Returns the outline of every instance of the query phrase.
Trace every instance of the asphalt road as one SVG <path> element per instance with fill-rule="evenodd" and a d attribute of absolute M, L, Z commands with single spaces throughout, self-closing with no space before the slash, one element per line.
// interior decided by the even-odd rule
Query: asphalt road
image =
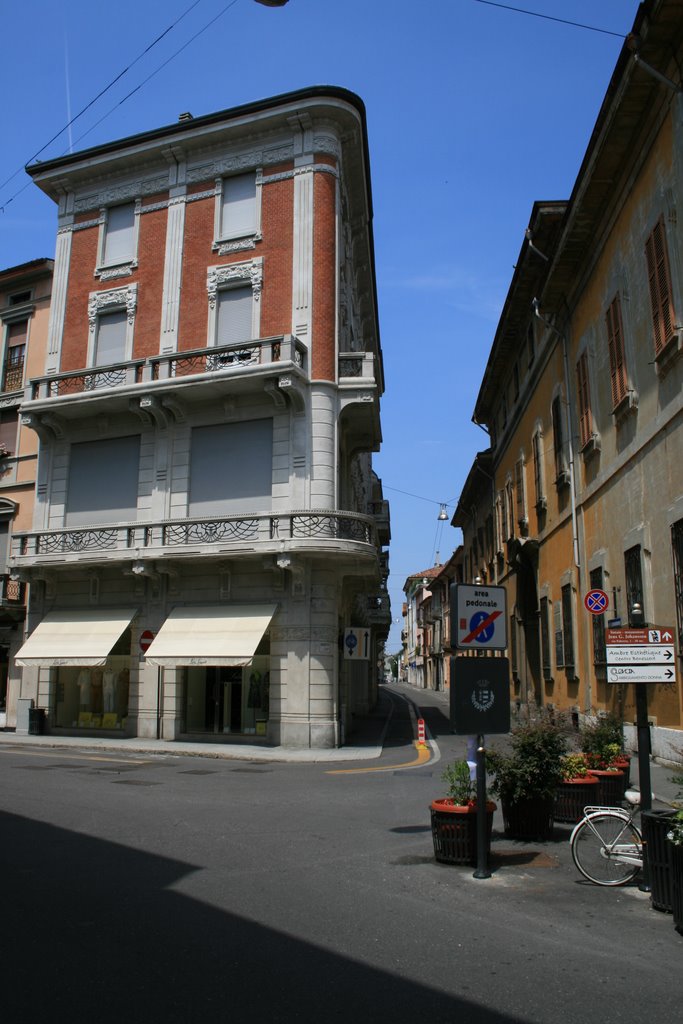
<path fill-rule="evenodd" d="M 434 861 L 428 814 L 429 800 L 443 793 L 442 762 L 462 752 L 462 740 L 451 735 L 439 701 L 421 707 L 443 759 L 417 767 L 409 707 L 403 695 L 384 695 L 395 705 L 381 760 L 350 765 L 247 763 L 187 757 L 150 757 L 13 746 L 0 746 L 1 1015 L 6 1024 L 42 1022 L 210 1022 L 426 1021 L 477 1024 L 618 1022 L 646 1018 L 657 1024 L 680 1019 L 683 938 L 674 931 L 671 917 L 653 910 L 637 886 L 607 891 L 582 882 L 570 862 L 566 828 L 557 828 L 555 841 L 530 847 L 494 837 L 491 879 L 474 880 L 471 868 L 439 865 Z"/>

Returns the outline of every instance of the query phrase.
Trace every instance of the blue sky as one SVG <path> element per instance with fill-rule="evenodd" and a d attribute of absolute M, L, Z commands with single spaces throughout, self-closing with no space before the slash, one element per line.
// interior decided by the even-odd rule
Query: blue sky
<path fill-rule="evenodd" d="M 460 541 L 459 531 L 437 521 L 440 501 L 452 512 L 476 451 L 486 447 L 487 438 L 470 420 L 495 328 L 534 201 L 568 198 L 622 44 L 623 39 L 470 0 L 291 0 L 283 9 L 269 9 L 249 0 L 198 0 L 193 8 L 82 117 L 40 155 L 45 158 L 174 122 L 183 110 L 198 115 L 310 85 L 335 84 L 356 91 L 366 103 L 372 177 L 379 314 L 387 387 L 382 403 L 383 449 L 374 460 L 392 511 L 391 592 L 394 622 L 389 649 L 399 648 L 402 585 L 407 576 L 449 556 Z M 195 1 L 169 0 L 163 5 L 121 0 L 114 6 L 70 0 L 5 5 L 0 83 L 4 100 L 0 182 L 10 177 Z M 56 214 L 53 204 L 34 187 L 22 171 L 0 189 L 0 268 L 54 254 Z M 520 0 L 517 7 L 625 35 L 632 27 L 638 0 Z M 178 55 L 172 56 L 220 12 L 225 12 Z"/>

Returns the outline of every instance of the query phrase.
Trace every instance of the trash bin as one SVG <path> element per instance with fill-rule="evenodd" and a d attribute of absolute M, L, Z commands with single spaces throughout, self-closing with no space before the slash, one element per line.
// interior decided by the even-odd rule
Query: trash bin
<path fill-rule="evenodd" d="M 36 708 L 34 707 L 29 709 L 29 714 L 28 735 L 43 735 L 45 730 L 45 710 L 42 708 Z"/>

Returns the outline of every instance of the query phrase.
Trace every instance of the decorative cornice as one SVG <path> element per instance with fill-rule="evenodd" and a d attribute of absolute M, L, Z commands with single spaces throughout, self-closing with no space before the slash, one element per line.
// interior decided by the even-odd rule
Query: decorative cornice
<path fill-rule="evenodd" d="M 247 281 L 251 283 L 254 301 L 258 301 L 261 295 L 263 274 L 262 259 L 259 258 L 248 262 L 208 268 L 207 277 L 207 289 L 210 308 L 215 309 L 217 291 L 222 287 L 236 281 Z"/>
<path fill-rule="evenodd" d="M 237 155 L 227 156 L 221 159 L 212 160 L 187 170 L 186 179 L 188 183 L 192 183 L 207 180 L 241 171 L 253 170 L 262 165 L 270 165 L 293 158 L 293 145 L 289 143 L 277 148 L 254 150 L 250 152 Z"/>
<path fill-rule="evenodd" d="M 125 308 L 127 315 L 128 324 L 132 325 L 135 317 L 137 302 L 137 284 L 132 284 L 128 286 L 110 290 L 91 293 L 88 305 L 88 311 L 89 329 L 91 333 L 95 331 L 98 315 L 105 311 L 120 308 Z"/>
<path fill-rule="evenodd" d="M 218 243 L 214 242 L 211 249 L 221 256 L 230 254 L 236 252 L 256 249 L 256 241 L 261 241 L 262 236 L 258 233 L 249 238 L 234 241 Z"/>
<path fill-rule="evenodd" d="M 143 179 L 113 187 L 103 189 L 98 192 L 76 199 L 74 203 L 74 212 L 78 213 L 107 206 L 127 200 L 135 200 L 145 195 L 149 195 L 158 192 L 168 190 L 169 186 L 169 177 L 167 172 L 162 175 L 153 178 Z"/>

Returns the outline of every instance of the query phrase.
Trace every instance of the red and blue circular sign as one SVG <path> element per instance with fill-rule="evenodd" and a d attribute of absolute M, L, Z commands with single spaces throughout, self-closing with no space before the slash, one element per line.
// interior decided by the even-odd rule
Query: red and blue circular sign
<path fill-rule="evenodd" d="M 607 593 L 600 589 L 592 589 L 586 595 L 584 599 L 584 604 L 587 610 L 592 614 L 596 615 L 604 613 L 609 608 L 609 599 Z"/>

